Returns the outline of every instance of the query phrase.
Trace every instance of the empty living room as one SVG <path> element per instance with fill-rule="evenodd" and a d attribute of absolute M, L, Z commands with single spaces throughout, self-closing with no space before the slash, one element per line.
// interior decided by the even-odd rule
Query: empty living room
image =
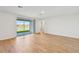
<path fill-rule="evenodd" d="M 79 6 L 0 6 L 0 53 L 79 53 Z"/>

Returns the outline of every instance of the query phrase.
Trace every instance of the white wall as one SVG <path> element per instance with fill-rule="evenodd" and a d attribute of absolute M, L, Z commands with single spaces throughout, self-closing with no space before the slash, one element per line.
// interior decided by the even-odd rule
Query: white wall
<path fill-rule="evenodd" d="M 11 38 L 16 37 L 16 17 L 13 15 L 6 13 L 4 13 L 0 12 L 0 40 Z"/>
<path fill-rule="evenodd" d="M 35 21 L 36 22 L 35 26 L 36 24 L 35 28 L 36 26 L 36 32 L 35 30 L 36 33 L 40 32 L 40 22 L 37 18 Z"/>
<path fill-rule="evenodd" d="M 45 20 L 45 31 L 46 33 L 59 35 L 72 37 L 79 38 L 79 15 L 65 15 L 63 16 L 59 16 L 46 19 Z M 12 15 L 13 14 L 4 13 L 0 12 L 0 40 L 11 38 L 16 37 L 16 16 Z M 36 20 L 36 32 L 39 32 L 40 30 L 40 21 L 38 20 Z"/>
<path fill-rule="evenodd" d="M 45 32 L 50 34 L 55 34 L 56 35 L 68 36 L 69 37 L 79 38 L 79 15 L 64 15 L 64 16 L 57 16 L 57 17 L 52 17 L 52 18 L 45 19 Z M 36 29 L 38 30 L 36 32 L 39 32 L 39 30 L 38 29 L 39 29 L 39 27 L 41 25 L 37 24 L 38 25 Z M 39 23 L 38 21 L 37 23 Z M 37 28 L 38 28 L 38 29 Z"/>

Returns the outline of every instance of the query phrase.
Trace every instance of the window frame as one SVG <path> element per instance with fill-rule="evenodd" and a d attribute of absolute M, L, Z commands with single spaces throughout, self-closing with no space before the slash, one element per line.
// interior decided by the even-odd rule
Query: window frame
<path fill-rule="evenodd" d="M 17 28 L 16 31 L 17 33 L 21 33 L 26 32 L 31 32 L 31 24 L 32 20 L 28 20 L 22 19 L 16 19 L 16 23 L 18 21 L 26 21 L 30 22 L 30 30 L 24 31 L 19 31 L 17 32 Z M 17 27 L 17 24 L 16 25 Z"/>

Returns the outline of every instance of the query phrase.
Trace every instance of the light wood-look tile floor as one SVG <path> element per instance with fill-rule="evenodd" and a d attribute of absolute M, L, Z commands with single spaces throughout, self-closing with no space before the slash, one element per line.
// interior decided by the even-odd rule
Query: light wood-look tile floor
<path fill-rule="evenodd" d="M 60 36 L 47 34 L 41 34 L 43 35 L 37 34 L 31 34 L 31 35 L 16 37 L 18 38 L 5 40 L 0 41 L 0 53 L 27 53 L 29 52 L 32 53 L 30 52 L 35 53 L 78 53 L 79 51 L 79 39 L 72 38 Z"/>

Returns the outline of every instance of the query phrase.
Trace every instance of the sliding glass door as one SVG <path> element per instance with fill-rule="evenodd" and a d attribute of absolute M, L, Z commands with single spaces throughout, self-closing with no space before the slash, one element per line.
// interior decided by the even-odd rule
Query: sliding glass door
<path fill-rule="evenodd" d="M 18 35 L 22 35 L 27 34 L 32 32 L 32 27 L 33 23 L 32 25 L 32 20 L 23 20 L 17 19 L 16 22 L 16 27 L 17 27 L 16 31 Z"/>

